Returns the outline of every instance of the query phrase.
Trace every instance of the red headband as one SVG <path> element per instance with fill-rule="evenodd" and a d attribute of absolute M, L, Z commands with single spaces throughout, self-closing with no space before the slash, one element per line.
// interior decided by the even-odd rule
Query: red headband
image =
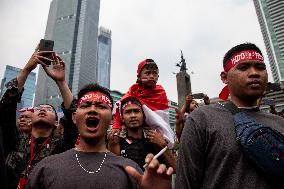
<path fill-rule="evenodd" d="M 264 59 L 262 55 L 254 50 L 245 50 L 247 51 L 242 51 L 233 55 L 225 64 L 224 69 L 224 71 L 228 72 L 231 68 L 240 63 L 246 61 L 260 61 L 264 63 L 263 61 Z"/>
<path fill-rule="evenodd" d="M 106 95 L 100 92 L 90 92 L 88 93 L 87 93 L 78 100 L 77 106 L 79 106 L 81 103 L 89 101 L 97 101 L 105 103 L 111 108 L 112 108 L 112 104 L 110 98 Z"/>
<path fill-rule="evenodd" d="M 224 67 L 224 71 L 227 72 L 232 68 L 240 63 L 247 61 L 259 61 L 263 63 L 264 63 L 264 59 L 262 55 L 256 51 L 254 50 L 245 50 L 247 51 L 242 51 L 235 54 L 225 63 Z M 226 85 L 222 90 L 219 95 L 219 98 L 225 101 L 228 99 L 230 92 L 228 86 Z"/>
<path fill-rule="evenodd" d="M 142 105 L 137 102 L 133 101 L 128 101 L 128 102 L 124 104 L 121 108 L 121 112 L 122 114 L 124 110 L 128 105 L 132 104 L 135 104 L 139 106 L 140 108 L 141 106 Z"/>

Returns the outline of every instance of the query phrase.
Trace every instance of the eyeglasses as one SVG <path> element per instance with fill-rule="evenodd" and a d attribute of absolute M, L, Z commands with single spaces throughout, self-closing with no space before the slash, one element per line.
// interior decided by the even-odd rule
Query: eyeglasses
<path fill-rule="evenodd" d="M 34 108 L 32 107 L 26 107 L 28 108 L 23 108 L 18 110 L 18 112 L 23 112 L 27 111 L 34 112 Z"/>
<path fill-rule="evenodd" d="M 33 111 L 37 111 L 44 110 L 48 112 L 54 112 L 54 109 L 52 107 L 46 106 L 48 107 L 39 106 L 37 107 L 32 108 L 35 110 Z"/>

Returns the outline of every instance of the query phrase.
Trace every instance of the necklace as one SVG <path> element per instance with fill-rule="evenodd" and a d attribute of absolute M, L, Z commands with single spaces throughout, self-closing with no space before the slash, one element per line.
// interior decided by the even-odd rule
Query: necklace
<path fill-rule="evenodd" d="M 89 171 L 83 167 L 79 160 L 77 152 L 75 152 L 76 159 L 80 167 L 86 172 L 90 174 L 98 173 L 101 169 L 102 166 L 105 161 L 107 154 L 107 152 L 105 152 L 104 157 L 101 163 L 100 164 L 99 168 L 95 171 Z"/>

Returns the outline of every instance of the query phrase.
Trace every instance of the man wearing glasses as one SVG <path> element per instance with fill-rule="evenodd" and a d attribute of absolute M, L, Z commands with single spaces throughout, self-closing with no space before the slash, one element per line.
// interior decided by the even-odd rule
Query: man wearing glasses
<path fill-rule="evenodd" d="M 74 132 L 73 127 L 66 128 L 63 137 L 56 129 L 57 119 L 58 119 L 56 111 L 53 106 L 46 104 L 39 105 L 27 111 L 28 109 L 22 111 L 21 115 L 29 114 L 31 121 L 31 130 L 29 135 L 20 135 L 20 132 L 16 125 L 16 108 L 17 104 L 21 99 L 25 82 L 30 72 L 36 68 L 38 64 L 44 65 L 44 60 L 53 61 L 58 60 L 54 52 L 36 51 L 16 78 L 7 83 L 7 90 L 0 102 L 0 126 L 2 133 L 3 151 L 8 180 L 8 188 L 24 188 L 28 176 L 34 166 L 40 161 L 47 156 L 62 152 L 73 147 L 76 139 L 71 137 L 70 133 Z M 25 119 L 20 117 L 18 123 L 18 128 L 22 125 L 26 124 L 28 120 L 27 115 L 25 121 L 20 119 Z M 52 54 L 53 60 L 48 59 L 44 55 L 48 53 Z"/>

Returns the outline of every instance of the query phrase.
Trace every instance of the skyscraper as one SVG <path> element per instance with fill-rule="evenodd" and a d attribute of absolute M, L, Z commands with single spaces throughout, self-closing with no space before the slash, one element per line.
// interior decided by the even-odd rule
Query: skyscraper
<path fill-rule="evenodd" d="M 28 77 L 25 83 L 24 87 L 24 91 L 22 95 L 22 98 L 20 103 L 18 103 L 17 108 L 20 109 L 23 107 L 29 107 L 33 106 L 33 101 L 35 90 L 36 74 L 33 72 L 31 72 Z M 10 80 L 14 79 L 18 75 L 21 70 L 22 69 L 18 68 L 12 66 L 6 65 L 4 76 L 1 82 L 1 88 L 0 97 L 2 98 L 6 90 L 5 84 L 9 82 Z"/>
<path fill-rule="evenodd" d="M 284 82 L 284 0 L 254 0 L 254 3 L 264 40 L 267 51 L 268 56 L 274 82 Z"/>
<path fill-rule="evenodd" d="M 53 0 L 50 5 L 49 13 L 45 35 L 45 39 L 55 40 L 54 51 L 58 53 L 65 63 L 66 75 L 66 79 L 73 95 L 76 95 L 78 91 L 82 86 L 91 82 L 97 82 L 97 54 L 98 24 L 99 18 L 100 0 Z M 40 66 L 35 99 L 35 104 L 44 103 L 49 103 L 58 107 L 61 101 L 59 98 L 59 92 L 55 84 L 51 79 L 47 77 L 43 69 Z"/>
<path fill-rule="evenodd" d="M 103 86 L 109 88 L 110 88 L 110 79 L 111 59 L 111 35 L 111 31 L 105 28 L 101 27 L 99 28 L 98 43 L 98 67 L 97 71 L 98 83 Z"/>

